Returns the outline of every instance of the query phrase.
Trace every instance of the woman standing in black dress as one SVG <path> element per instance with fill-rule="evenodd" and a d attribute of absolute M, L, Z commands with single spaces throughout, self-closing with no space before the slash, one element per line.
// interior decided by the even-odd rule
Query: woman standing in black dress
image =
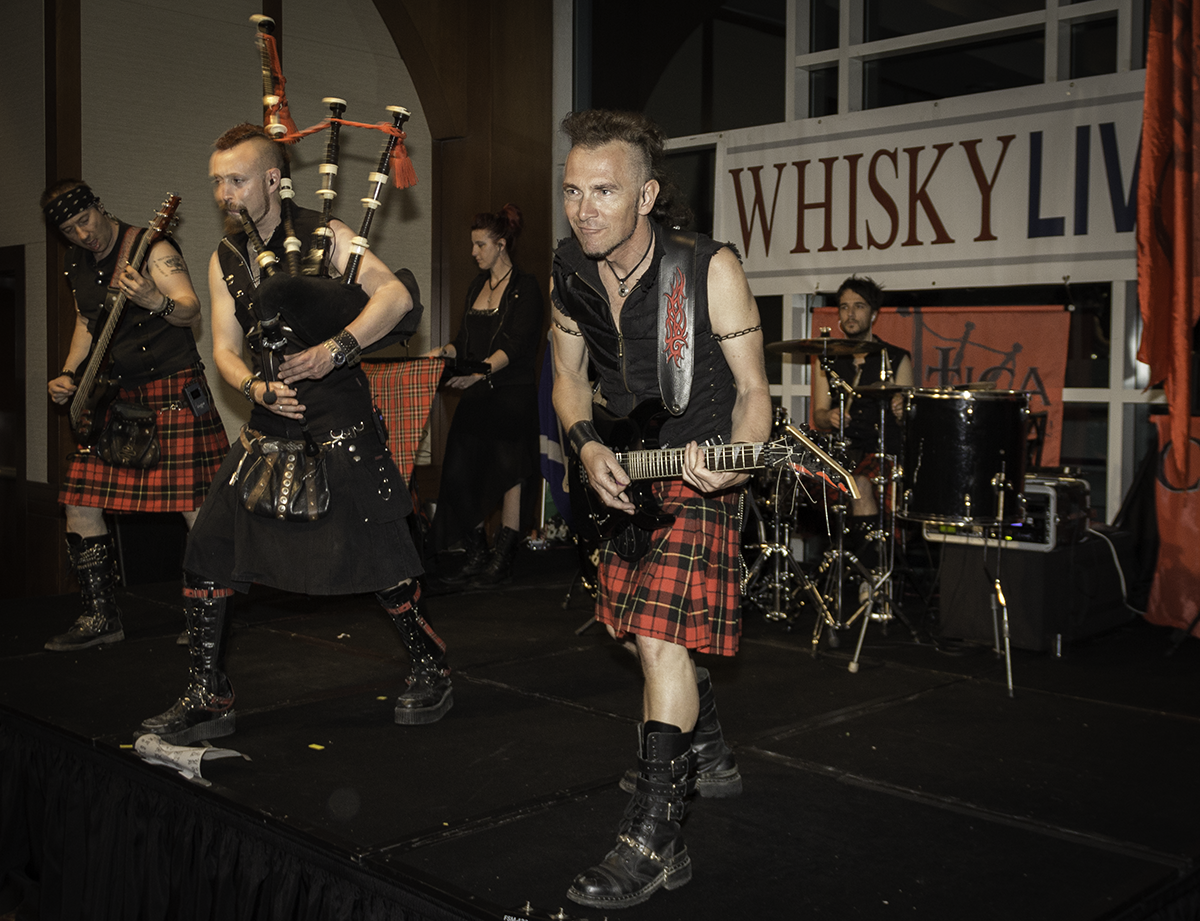
<path fill-rule="evenodd" d="M 476 584 L 494 584 L 508 580 L 520 537 L 521 485 L 537 471 L 538 434 L 536 360 L 543 327 L 544 301 L 535 277 L 514 267 L 513 248 L 523 224 L 519 207 L 508 203 L 497 213 L 478 213 L 471 227 L 472 253 L 482 271 L 468 290 L 464 319 L 453 341 L 429 352 L 430 356 L 454 359 L 460 364 L 484 362 L 489 371 L 452 376 L 445 385 L 463 392 L 448 437 L 431 537 L 434 551 L 441 551 L 463 543 L 467 549 L 466 563 L 459 571 L 442 575 L 445 581 L 471 580 Z M 484 521 L 497 506 L 502 504 L 502 524 L 489 554 Z"/>

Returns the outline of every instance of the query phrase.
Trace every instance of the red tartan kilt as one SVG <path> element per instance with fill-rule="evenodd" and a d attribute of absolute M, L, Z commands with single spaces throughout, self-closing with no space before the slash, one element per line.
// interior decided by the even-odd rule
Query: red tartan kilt
<path fill-rule="evenodd" d="M 680 480 L 657 481 L 652 489 L 665 510 L 677 515 L 673 526 L 654 532 L 648 553 L 634 565 L 623 560 L 607 545 L 601 549 L 596 619 L 614 629 L 619 639 L 627 633 L 665 640 L 697 651 L 722 655 L 735 655 L 740 639 L 740 584 L 741 580 L 739 490 L 716 497 L 705 497 Z"/>
<path fill-rule="evenodd" d="M 181 394 L 184 384 L 195 377 L 204 380 L 203 372 L 187 369 L 158 380 L 119 391 L 116 399 L 139 404 L 155 410 L 161 458 L 153 468 L 144 470 L 110 466 L 92 454 L 72 454 L 58 499 L 63 505 L 95 507 L 117 512 L 187 512 L 199 508 L 229 447 L 225 432 L 209 391 L 210 411 L 197 419 Z"/>

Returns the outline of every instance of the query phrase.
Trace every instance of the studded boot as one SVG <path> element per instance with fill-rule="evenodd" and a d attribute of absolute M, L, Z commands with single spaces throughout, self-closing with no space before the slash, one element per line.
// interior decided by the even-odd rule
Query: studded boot
<path fill-rule="evenodd" d="M 697 757 L 696 794 L 706 798 L 731 798 L 741 795 L 743 788 L 741 775 L 732 751 L 725 741 L 717 713 L 713 688 L 709 671 L 698 666 L 696 670 L 699 710 L 691 747 Z M 618 784 L 623 791 L 631 793 L 636 789 L 637 770 L 629 769 Z"/>
<path fill-rule="evenodd" d="M 183 589 L 190 661 L 190 681 L 184 693 L 169 710 L 143 721 L 137 735 L 153 733 L 172 745 L 189 745 L 197 741 L 231 735 L 235 730 L 234 691 L 224 671 L 224 651 L 227 628 L 228 603 L 233 591 L 185 571 Z"/>
<path fill-rule="evenodd" d="M 48 640 L 43 648 L 53 651 L 72 651 L 121 641 L 125 638 L 118 608 L 115 600 L 116 566 L 114 538 L 111 534 L 85 538 L 74 532 L 68 532 L 66 536 L 70 564 L 79 581 L 83 612 L 69 630 Z"/>
<path fill-rule="evenodd" d="M 421 585 L 415 580 L 376 594 L 376 598 L 392 618 L 411 660 L 411 673 L 406 680 L 407 688 L 396 700 L 394 719 L 397 724 L 416 725 L 437 722 L 453 705 L 450 669 L 445 660 L 446 646 L 423 617 L 420 604 Z"/>
<path fill-rule="evenodd" d="M 677 727 L 657 722 L 648 722 L 639 727 L 641 739 L 636 790 L 619 825 L 616 845 L 599 864 L 578 875 L 567 893 L 568 898 L 580 904 L 601 909 L 623 908 L 642 903 L 660 888 L 676 889 L 691 881 L 692 868 L 680 827 L 694 783 L 696 757 L 691 748 L 691 733 L 683 733 Z"/>
<path fill-rule="evenodd" d="M 471 586 L 482 587 L 500 584 L 510 579 L 513 562 L 520 542 L 520 532 L 507 527 L 503 527 L 496 537 L 490 558 L 484 570 L 471 580 Z"/>
<path fill-rule="evenodd" d="M 442 581 L 450 583 L 457 583 L 469 580 L 477 576 L 485 570 L 489 562 L 490 556 L 485 528 L 481 525 L 472 531 L 467 540 L 467 549 L 465 561 L 461 568 L 442 577 Z"/>

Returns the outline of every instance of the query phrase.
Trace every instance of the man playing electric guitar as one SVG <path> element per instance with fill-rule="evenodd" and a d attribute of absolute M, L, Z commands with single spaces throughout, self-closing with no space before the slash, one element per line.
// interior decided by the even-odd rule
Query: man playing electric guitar
<path fill-rule="evenodd" d="M 129 265 L 138 231 L 109 215 L 87 184 L 72 178 L 49 187 L 40 201 L 48 225 L 72 244 L 65 257 L 65 272 L 75 298 L 76 323 L 61 373 L 48 382 L 48 393 L 56 404 L 72 403 L 79 385 L 102 365 L 120 381 L 117 400 L 153 411 L 160 459 L 149 469 L 105 463 L 86 437 L 82 450 L 71 457 L 59 497 L 66 513 L 68 554 L 81 586 L 83 613 L 70 629 L 45 643 L 47 650 L 67 651 L 120 641 L 125 637 L 114 595 L 115 545 L 104 519 L 103 512 L 182 512 L 189 528 L 229 445 L 207 385 L 191 327 L 201 310 L 179 247 L 167 237 L 151 244 L 141 273 Z M 107 320 L 104 307 L 119 303 L 124 311 L 103 355 L 92 345 Z M 107 405 L 92 407 L 98 429 L 104 423 Z"/>
<path fill-rule="evenodd" d="M 661 447 L 686 447 L 681 479 L 656 481 L 654 493 L 675 522 L 651 534 L 649 550 L 634 563 L 621 559 L 610 545 L 602 550 L 596 618 L 638 654 L 646 684 L 635 794 L 618 828 L 618 843 L 598 865 L 578 875 L 567 894 L 575 902 L 598 908 L 619 908 L 643 902 L 660 887 L 674 889 L 690 880 L 691 867 L 679 825 L 692 788 L 704 796 L 737 796 L 742 778 L 721 733 L 708 672 L 693 665 L 691 651 L 733 656 L 739 643 L 739 500 L 746 473 L 709 470 L 699 444 L 718 437 L 726 442 L 762 442 L 770 435 L 771 410 L 757 307 L 735 251 L 700 235 L 681 243 L 668 228 L 681 222 L 664 186 L 662 131 L 639 114 L 590 111 L 569 115 L 562 125 L 572 144 L 563 178 L 564 208 L 574 236 L 557 247 L 553 270 L 554 405 L 593 489 L 606 506 L 633 513 L 626 489 L 631 480 L 595 430 L 587 368 L 590 357 L 609 411 L 620 417 L 660 394 L 672 412 L 659 433 Z"/>

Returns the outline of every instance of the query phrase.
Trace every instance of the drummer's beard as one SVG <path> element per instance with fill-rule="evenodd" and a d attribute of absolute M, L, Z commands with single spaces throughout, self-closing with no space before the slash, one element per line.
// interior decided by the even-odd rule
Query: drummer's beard
<path fill-rule="evenodd" d="M 873 325 L 873 317 L 872 322 L 868 323 L 862 330 L 855 332 L 847 330 L 845 320 L 839 320 L 839 326 L 848 339 L 852 339 L 869 341 L 873 339 L 872 329 Z"/>

